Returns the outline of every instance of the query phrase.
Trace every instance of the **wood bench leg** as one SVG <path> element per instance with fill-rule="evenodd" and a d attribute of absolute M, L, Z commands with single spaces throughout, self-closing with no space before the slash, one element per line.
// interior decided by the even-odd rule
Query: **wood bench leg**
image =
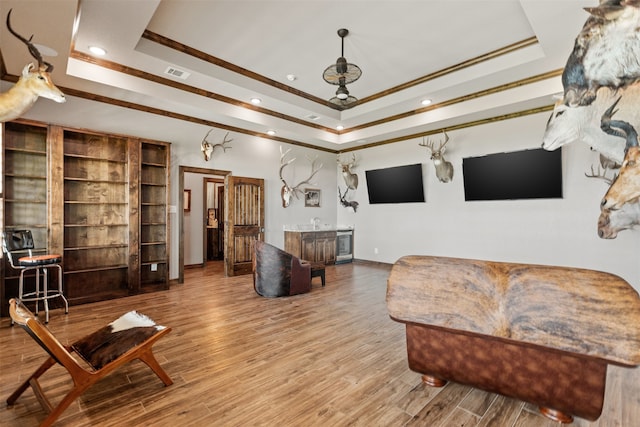
<path fill-rule="evenodd" d="M 543 407 L 539 407 L 540 412 L 546 417 L 554 421 L 559 422 L 565 424 L 569 424 L 573 422 L 573 416 L 554 409 Z"/>
<path fill-rule="evenodd" d="M 422 378 L 422 382 L 432 387 L 442 387 L 447 384 L 447 381 L 430 375 L 423 375 Z"/>

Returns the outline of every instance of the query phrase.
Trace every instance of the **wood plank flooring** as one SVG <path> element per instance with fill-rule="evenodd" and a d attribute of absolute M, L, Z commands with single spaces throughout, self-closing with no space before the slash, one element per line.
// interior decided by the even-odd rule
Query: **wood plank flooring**
<path fill-rule="evenodd" d="M 422 385 L 420 375 L 407 368 L 404 326 L 391 320 L 386 312 L 385 295 L 389 266 L 356 263 L 327 267 L 327 285 L 323 289 L 317 277 L 311 293 L 287 298 L 265 299 L 254 293 L 251 276 L 222 278 L 222 263 L 211 263 L 204 269 L 186 269 L 184 283 L 167 291 L 72 307 L 67 317 L 58 309 L 51 312 L 49 328 L 66 344 L 110 322 L 126 311 L 137 310 L 174 329 L 155 346 L 156 357 L 175 382 L 167 388 L 145 365 L 137 361 L 110 375 L 77 399 L 58 421 L 58 426 L 458 426 L 543 427 L 557 425 L 538 414 L 537 409 L 525 403 L 453 383 L 439 389 Z M 45 416 L 32 392 L 28 389 L 13 407 L 6 407 L 5 399 L 46 355 L 20 327 L 10 327 L 8 319 L 0 321 L 0 395 L 2 399 L 1 426 L 36 426 Z M 610 367 L 603 415 L 596 423 L 578 419 L 572 425 L 580 427 L 630 427 L 640 425 L 640 370 Z M 55 403 L 62 397 L 71 381 L 63 369 L 55 366 L 41 381 Z"/>

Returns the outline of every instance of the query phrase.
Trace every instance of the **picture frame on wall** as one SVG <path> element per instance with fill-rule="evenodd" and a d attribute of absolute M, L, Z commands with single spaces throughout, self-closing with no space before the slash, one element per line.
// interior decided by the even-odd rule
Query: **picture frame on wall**
<path fill-rule="evenodd" d="M 184 189 L 184 212 L 190 212 L 191 208 L 191 190 L 189 189 Z"/>
<path fill-rule="evenodd" d="M 320 207 L 320 201 L 321 189 L 307 188 L 303 191 L 305 191 L 305 207 Z"/>

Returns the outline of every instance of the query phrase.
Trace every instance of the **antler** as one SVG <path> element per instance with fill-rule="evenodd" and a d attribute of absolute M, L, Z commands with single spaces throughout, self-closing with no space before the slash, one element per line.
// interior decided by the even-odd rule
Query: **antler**
<path fill-rule="evenodd" d="M 222 147 L 224 153 L 227 148 L 232 148 L 225 145 L 229 143 L 234 140 L 232 139 L 227 140 L 228 132 L 223 139 L 222 143 L 214 144 L 206 140 L 213 129 L 212 127 L 202 140 L 201 147 L 201 151 L 202 151 L 206 162 L 210 159 L 216 147 Z"/>
<path fill-rule="evenodd" d="M 443 132 L 445 139 L 435 151 L 434 148 L 435 141 L 431 141 L 429 138 L 425 143 L 424 136 L 423 138 L 423 142 L 419 144 L 419 145 L 430 149 L 432 153 L 441 152 L 442 152 L 445 146 L 448 142 L 449 138 L 445 131 L 443 131 Z"/>
<path fill-rule="evenodd" d="M 304 184 L 310 184 L 311 180 L 322 167 L 322 162 L 318 166 L 316 162 L 317 156 L 312 161 L 307 156 L 307 160 L 311 161 L 312 171 L 310 175 L 307 179 L 302 181 L 293 187 L 289 186 L 283 177 L 282 173 L 284 168 L 295 160 L 295 157 L 285 162 L 285 158 L 291 149 L 289 149 L 283 152 L 281 145 L 280 147 L 280 154 L 281 152 L 280 162 L 279 177 L 283 184 L 281 191 L 281 196 L 284 208 L 288 207 L 292 196 L 299 198 L 299 193 L 305 194 L 304 190 L 300 190 L 300 186 Z"/>
<path fill-rule="evenodd" d="M 229 134 L 229 132 L 227 132 L 224 137 L 222 143 L 214 144 L 212 145 L 212 149 L 214 149 L 217 147 L 221 147 L 223 150 L 223 152 L 226 152 L 226 149 L 229 148 L 229 149 L 233 147 L 227 147 L 225 144 L 227 144 L 233 141 L 233 139 L 226 140 Z M 206 137 L 205 135 L 205 139 L 206 141 Z"/>
<path fill-rule="evenodd" d="M 46 65 L 46 72 L 52 72 L 53 68 L 53 65 L 43 60 L 43 58 L 41 54 L 36 47 L 31 41 L 33 39 L 33 35 L 28 39 L 26 39 L 13 30 L 10 23 L 10 17 L 12 10 L 11 8 L 7 15 L 6 25 L 10 33 L 27 45 L 29 51 L 33 58 L 37 60 L 39 69 Z"/>
<path fill-rule="evenodd" d="M 591 165 L 591 174 L 589 174 L 585 173 L 585 176 L 589 178 L 593 178 L 600 179 L 604 180 L 607 184 L 611 185 L 617 176 L 618 175 L 614 173 L 614 175 L 611 179 L 606 176 L 608 169 L 601 170 L 600 166 L 598 165 L 597 169 L 597 173 L 594 169 L 593 165 Z"/>
<path fill-rule="evenodd" d="M 337 162 L 341 167 L 346 168 L 349 170 L 355 166 L 356 164 L 356 158 L 354 153 L 352 153 L 352 158 L 350 162 L 345 163 L 340 160 L 340 156 L 337 157 Z"/>
<path fill-rule="evenodd" d="M 304 193 L 304 191 L 300 190 L 299 187 L 304 184 L 312 184 L 311 180 L 317 173 L 322 167 L 324 165 L 320 162 L 318 167 L 317 164 L 317 156 L 312 160 L 307 157 L 307 158 L 311 163 L 311 168 L 312 170 L 310 175 L 307 179 L 302 181 L 295 186 L 296 187 L 291 188 L 291 190 L 296 196 L 297 198 L 297 193 Z"/>
<path fill-rule="evenodd" d="M 288 165 L 294 161 L 295 161 L 295 157 L 285 162 L 284 160 L 286 156 L 291 150 L 290 148 L 283 152 L 282 147 L 281 145 L 280 147 L 280 154 L 281 152 L 280 160 L 280 164 L 279 175 L 280 179 L 286 188 L 290 188 L 284 179 L 282 175 L 283 169 Z"/>

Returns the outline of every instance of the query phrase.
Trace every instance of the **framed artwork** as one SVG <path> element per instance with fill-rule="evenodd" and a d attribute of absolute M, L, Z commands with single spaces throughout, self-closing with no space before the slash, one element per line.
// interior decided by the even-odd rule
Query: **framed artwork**
<path fill-rule="evenodd" d="M 185 189 L 184 192 L 184 211 L 186 212 L 190 212 L 191 208 L 191 190 L 189 189 Z"/>
<path fill-rule="evenodd" d="M 319 189 L 307 188 L 303 191 L 305 191 L 305 207 L 320 207 L 320 198 L 321 190 Z"/>

